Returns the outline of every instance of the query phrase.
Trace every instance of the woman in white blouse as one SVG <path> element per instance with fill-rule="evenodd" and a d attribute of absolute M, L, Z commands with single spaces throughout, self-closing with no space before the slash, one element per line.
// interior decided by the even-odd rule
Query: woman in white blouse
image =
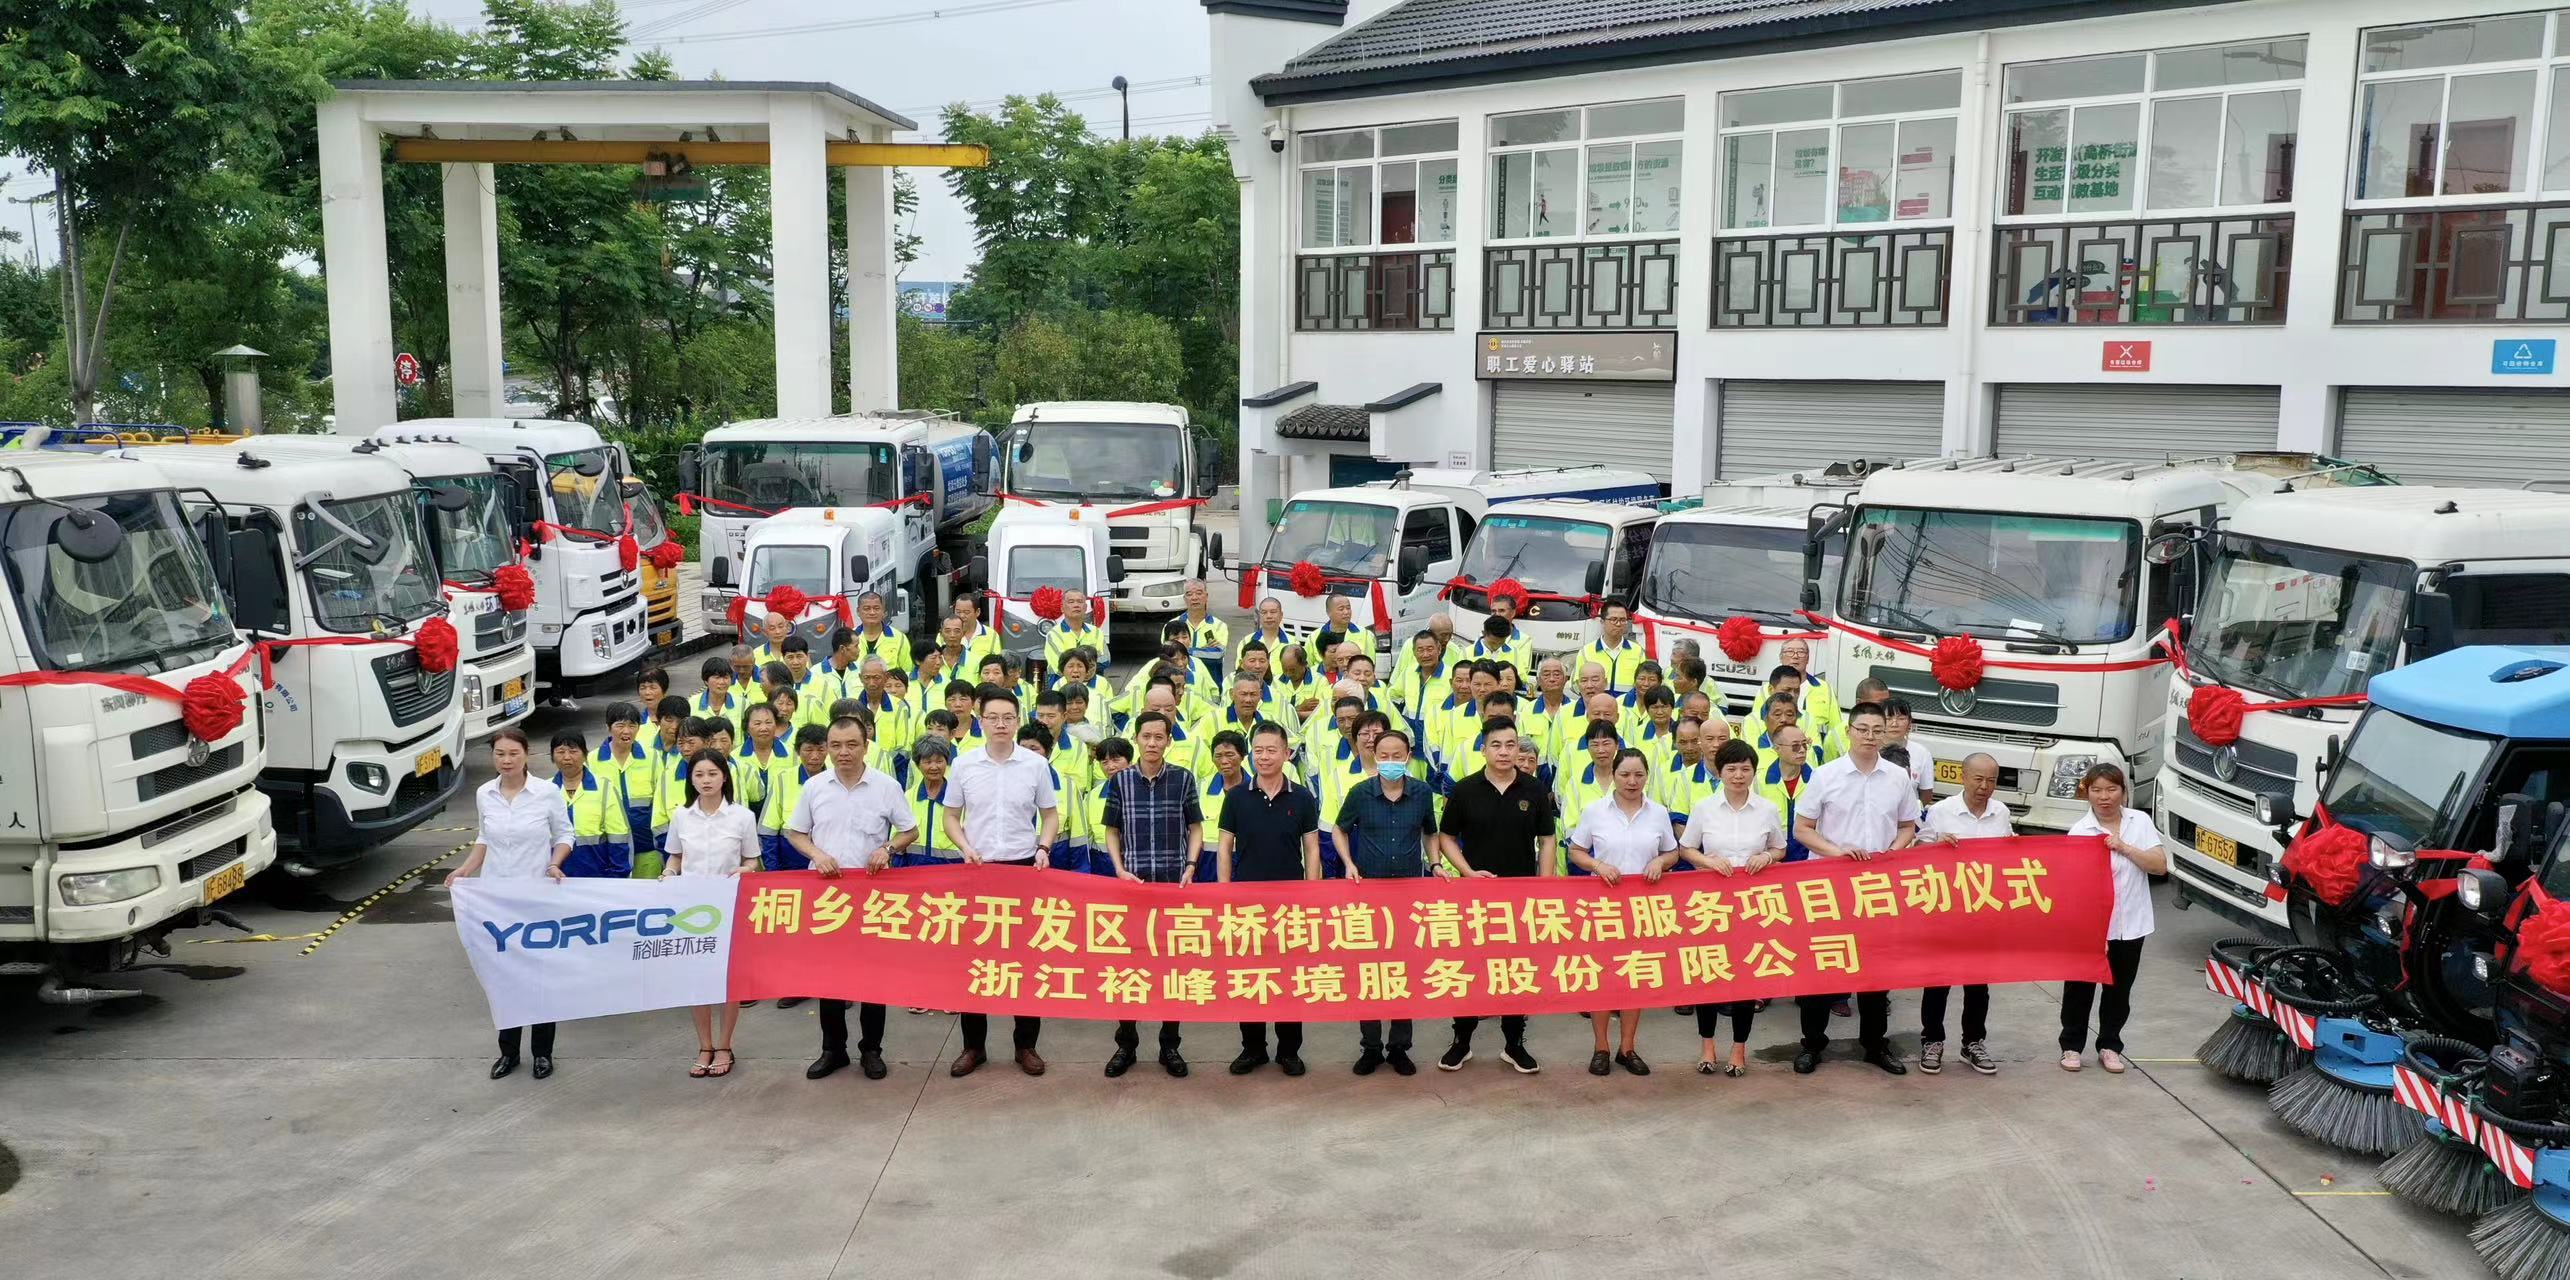
<path fill-rule="evenodd" d="M 1668 809 L 1646 794 L 1652 766 L 1642 751 L 1626 747 L 1615 754 L 1610 767 L 1613 790 L 1585 807 L 1569 837 L 1568 861 L 1576 871 L 1593 875 L 1610 887 L 1631 873 L 1656 884 L 1673 860 L 1677 844 Z M 1617 1064 L 1635 1075 L 1648 1075 L 1650 1070 L 1636 1049 L 1640 1009 L 1591 1012 L 1595 1044 L 1588 1071 L 1603 1077 Z M 1622 1018 L 1621 1048 L 1609 1053 L 1609 1019 Z"/>
<path fill-rule="evenodd" d="M 1776 805 L 1755 790 L 1759 753 L 1745 741 L 1730 740 L 1719 746 L 1710 760 L 1722 784 L 1714 797 L 1694 804 L 1676 856 L 1693 866 L 1725 876 L 1753 875 L 1783 860 L 1787 852 L 1782 816 Z M 1757 1006 L 1755 1001 L 1744 1000 L 1720 1004 L 1698 1004 L 1694 1010 L 1703 1051 L 1696 1072 L 1740 1077 L 1746 1072 L 1746 1042 Z M 1723 1014 L 1731 1017 L 1733 1045 L 1727 1066 L 1717 1061 L 1717 1029 Z"/>
<path fill-rule="evenodd" d="M 474 877 L 565 880 L 560 866 L 572 851 L 573 825 L 560 789 L 552 783 L 528 774 L 529 740 L 522 730 L 509 726 L 495 733 L 490 746 L 497 776 L 477 789 L 478 836 L 467 858 L 444 882 L 450 888 L 460 879 Z M 551 1076 L 556 1024 L 535 1024 L 532 1037 L 532 1076 L 540 1081 Z M 511 1027 L 498 1032 L 499 1055 L 488 1073 L 495 1080 L 509 1075 L 519 1066 L 522 1028 Z"/>
<path fill-rule="evenodd" d="M 2097 1042 L 2099 1064 L 2109 1073 L 2121 1074 L 2129 1068 L 2120 1034 L 2130 1012 L 2131 991 L 2144 941 L 2155 925 L 2149 876 L 2166 873 L 2168 861 L 2159 831 L 2146 813 L 2126 807 L 2127 785 L 2122 770 L 2109 762 L 2089 768 L 2079 787 L 2091 810 L 2070 827 L 2068 836 L 2104 835 L 2110 856 L 2114 893 L 2107 945 L 2110 979 L 2098 1003 Z M 2092 998 L 2097 997 L 2097 983 L 2067 982 L 2063 985 L 2061 1019 L 2062 1069 L 2079 1071 L 2086 1039 Z"/>
<path fill-rule="evenodd" d="M 756 867 L 761 853 L 756 820 L 746 807 L 734 802 L 731 762 L 718 750 L 704 749 L 689 757 L 690 804 L 673 813 L 663 845 L 664 877 L 732 877 Z M 695 1006 L 691 1011 L 700 1042 L 698 1058 L 688 1075 L 699 1078 L 728 1076 L 735 1062 L 731 1044 L 737 1024 L 739 1006 L 728 1000 L 716 1005 Z M 714 1021 L 720 1011 L 720 1044 L 715 1042 Z"/>

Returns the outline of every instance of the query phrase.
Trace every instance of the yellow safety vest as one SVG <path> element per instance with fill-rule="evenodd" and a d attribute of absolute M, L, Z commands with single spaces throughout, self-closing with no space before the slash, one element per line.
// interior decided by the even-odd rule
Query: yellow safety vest
<path fill-rule="evenodd" d="M 1580 651 L 1575 661 L 1582 666 L 1594 662 L 1604 671 L 1609 690 L 1620 695 L 1631 688 L 1640 663 L 1649 657 L 1638 636 L 1628 631 L 1623 645 L 1610 649 L 1602 639 L 1591 642 Z M 1576 666 L 1569 674 L 1576 681 L 1578 670 Z"/>
<path fill-rule="evenodd" d="M 918 834 L 910 848 L 914 851 L 951 859 L 959 859 L 962 851 L 955 843 L 949 827 L 953 820 L 942 803 L 943 787 L 935 797 L 928 792 L 926 779 L 922 779 L 909 789 L 911 810 L 918 828 Z"/>
<path fill-rule="evenodd" d="M 630 828 L 619 790 L 611 783 L 602 786 L 598 773 L 584 769 L 582 778 L 576 787 L 566 783 L 560 773 L 553 775 L 554 784 L 562 789 L 573 830 L 573 844 L 576 852 L 631 851 Z"/>

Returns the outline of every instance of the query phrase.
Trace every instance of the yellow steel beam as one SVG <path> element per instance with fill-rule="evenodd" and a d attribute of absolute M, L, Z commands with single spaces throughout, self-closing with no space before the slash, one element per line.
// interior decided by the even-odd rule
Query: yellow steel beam
<path fill-rule="evenodd" d="M 692 166 L 764 166 L 771 162 L 769 143 L 756 141 L 728 142 L 564 141 L 404 138 L 394 141 L 393 158 L 397 163 L 600 164 L 641 164 L 650 155 L 684 156 Z M 831 166 L 980 168 L 988 163 L 988 148 L 977 144 L 919 143 L 875 143 L 832 141 L 826 144 L 826 162 Z"/>

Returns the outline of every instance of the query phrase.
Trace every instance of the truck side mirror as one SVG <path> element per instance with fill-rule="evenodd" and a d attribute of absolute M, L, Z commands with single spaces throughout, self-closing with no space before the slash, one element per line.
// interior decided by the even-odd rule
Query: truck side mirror
<path fill-rule="evenodd" d="M 2496 872 L 2486 869 L 2468 869 L 2457 875 L 2456 896 L 2463 907 L 2485 921 L 2495 922 L 2503 915 L 2510 899 L 2506 879 Z"/>
<path fill-rule="evenodd" d="M 1842 506 L 1830 510 L 1831 514 L 1824 516 L 1819 513 L 1826 508 L 1814 507 L 1807 515 L 1807 535 L 1805 544 L 1801 591 L 1802 608 L 1818 612 L 1823 603 L 1819 580 L 1824 562 L 1824 551 L 1829 539 L 1844 529 L 1852 509 Z"/>
<path fill-rule="evenodd" d="M 718 588 L 729 588 L 734 585 L 732 560 L 727 556 L 718 556 L 713 560 L 708 577 L 709 585 Z"/>
<path fill-rule="evenodd" d="M 2192 553 L 2196 540 L 2196 532 L 2191 529 L 2178 529 L 2156 535 L 2145 544 L 2144 557 L 2151 564 L 2161 566 L 2176 564 Z"/>
<path fill-rule="evenodd" d="M 469 508 L 472 502 L 472 495 L 464 487 L 454 484 L 441 484 L 430 487 L 430 504 L 439 511 L 451 514 L 461 512 Z"/>
<path fill-rule="evenodd" d="M 1587 568 L 1584 583 L 1584 589 L 1587 594 L 1594 596 L 1603 595 L 1607 582 L 1607 564 L 1601 560 L 1591 563 Z"/>
<path fill-rule="evenodd" d="M 2420 590 L 2412 595 L 2404 641 L 2409 651 L 2406 660 L 2411 661 L 2444 652 L 2454 647 L 2456 620 L 2455 604 L 2451 596 L 2436 590 Z"/>
<path fill-rule="evenodd" d="M 255 525 L 229 531 L 232 602 L 236 625 L 243 630 L 279 634 L 291 630 L 291 608 L 278 540 L 272 531 Z"/>
<path fill-rule="evenodd" d="M 1127 572 L 1123 557 L 1110 554 L 1106 559 L 1106 577 L 1110 585 L 1120 584 L 1126 579 Z"/>
<path fill-rule="evenodd" d="M 702 445 L 689 445 L 682 447 L 677 464 L 678 470 L 679 490 L 691 494 L 701 493 Z"/>
<path fill-rule="evenodd" d="M 1422 545 L 1410 545 L 1403 548 L 1400 555 L 1398 588 L 1405 593 L 1417 588 L 1425 577 L 1429 563 L 1429 549 Z"/>
<path fill-rule="evenodd" d="M 986 556 L 974 556 L 969 560 L 966 570 L 966 584 L 969 589 L 978 591 L 984 588 L 989 581 L 989 563 Z"/>
<path fill-rule="evenodd" d="M 863 590 L 872 578 L 870 558 L 861 552 L 849 556 L 848 567 L 851 583 L 859 590 Z"/>
<path fill-rule="evenodd" d="M 1223 562 L 1224 542 L 1221 533 L 1207 533 L 1207 573 L 1220 568 Z"/>

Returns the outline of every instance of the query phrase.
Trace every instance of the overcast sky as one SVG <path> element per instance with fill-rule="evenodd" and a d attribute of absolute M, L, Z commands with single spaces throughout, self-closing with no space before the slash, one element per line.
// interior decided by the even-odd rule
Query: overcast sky
<path fill-rule="evenodd" d="M 687 78 L 828 81 L 931 127 L 941 105 L 960 100 L 985 108 L 1004 95 L 1056 92 L 1105 136 L 1118 129 L 1116 96 L 1108 86 L 1117 74 L 1138 88 L 1131 98 L 1135 133 L 1199 134 L 1209 123 L 1207 20 L 1194 0 L 836 0 L 627 0 L 623 5 L 636 48 L 663 47 Z M 975 256 L 969 224 L 936 170 L 917 171 L 922 198 L 916 229 L 926 239 L 908 280 L 961 280 Z M 480 0 L 413 0 L 414 10 L 460 26 L 479 25 Z M 51 182 L 11 167 L 0 169 L 0 200 L 49 191 Z M 0 204 L 0 225 L 26 234 L 28 209 Z M 44 260 L 55 257 L 49 211 L 42 222 Z M 7 246 L 23 257 L 25 244 Z"/>

